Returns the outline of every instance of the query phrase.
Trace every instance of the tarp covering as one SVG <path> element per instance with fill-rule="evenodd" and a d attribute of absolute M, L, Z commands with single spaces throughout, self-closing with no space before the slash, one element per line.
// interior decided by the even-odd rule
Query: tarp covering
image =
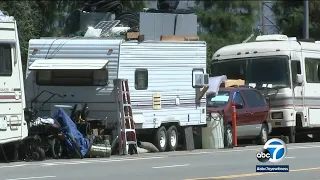
<path fill-rule="evenodd" d="M 219 90 L 221 83 L 225 82 L 227 80 L 227 76 L 223 75 L 222 76 L 218 76 L 212 77 L 209 78 L 209 88 L 207 92 L 208 93 L 217 93 Z"/>
<path fill-rule="evenodd" d="M 82 134 L 77 130 L 77 126 L 76 125 L 71 119 L 67 113 L 61 108 L 59 108 L 55 115 L 54 119 L 55 119 L 60 123 L 62 132 L 65 136 L 68 134 L 72 136 L 75 140 L 83 156 L 85 156 L 87 153 L 90 146 L 90 142 L 88 138 L 84 138 Z M 71 139 L 66 138 L 67 146 L 68 150 L 73 151 L 75 148 L 70 140 Z"/>

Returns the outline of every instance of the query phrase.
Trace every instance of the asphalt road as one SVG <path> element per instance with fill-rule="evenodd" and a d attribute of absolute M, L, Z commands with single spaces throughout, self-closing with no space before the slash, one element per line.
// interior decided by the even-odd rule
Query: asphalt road
<path fill-rule="evenodd" d="M 247 180 L 254 179 L 265 180 L 269 179 L 294 180 L 320 180 L 320 158 L 318 157 L 320 150 L 320 143 L 305 143 L 303 144 L 296 144 L 288 145 L 287 157 L 281 164 L 290 166 L 290 172 L 286 173 L 255 173 L 255 165 L 260 164 L 255 157 L 257 151 L 262 146 L 255 146 L 222 150 L 200 150 L 189 152 L 177 152 L 150 154 L 141 154 L 136 156 L 114 157 L 108 159 L 58 160 L 49 160 L 41 162 L 25 163 L 27 162 L 4 164 L 0 164 L 0 180 L 31 180 L 35 179 L 54 180 L 94 180 L 99 179 L 122 180 L 128 179 L 133 180 L 197 180 L 220 179 L 228 179 Z"/>

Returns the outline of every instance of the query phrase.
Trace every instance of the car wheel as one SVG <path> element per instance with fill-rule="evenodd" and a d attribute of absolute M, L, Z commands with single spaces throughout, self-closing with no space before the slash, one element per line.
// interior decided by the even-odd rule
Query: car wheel
<path fill-rule="evenodd" d="M 170 151 L 175 151 L 177 147 L 178 143 L 178 133 L 177 128 L 173 125 L 174 126 L 170 126 L 167 131 L 167 143 L 168 141 L 167 150 Z"/>
<path fill-rule="evenodd" d="M 166 150 L 167 144 L 167 133 L 165 127 L 162 126 L 156 130 L 155 139 L 154 141 L 156 146 L 159 150 L 160 152 L 164 152 Z"/>
<path fill-rule="evenodd" d="M 226 124 L 224 135 L 225 133 L 224 138 L 224 142 L 225 148 L 232 148 L 233 146 L 233 133 L 232 128 L 230 124 L 228 124 L 227 126 Z"/>
<path fill-rule="evenodd" d="M 260 145 L 264 145 L 268 140 L 268 128 L 266 124 L 262 124 L 260 133 L 258 139 L 258 144 Z"/>

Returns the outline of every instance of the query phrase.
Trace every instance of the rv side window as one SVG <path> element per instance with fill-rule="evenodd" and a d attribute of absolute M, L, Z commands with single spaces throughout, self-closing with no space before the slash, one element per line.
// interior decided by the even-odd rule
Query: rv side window
<path fill-rule="evenodd" d="M 0 44 L 0 76 L 11 76 L 12 74 L 12 62 L 11 45 L 9 44 Z"/>
<path fill-rule="evenodd" d="M 148 70 L 146 69 L 136 69 L 135 72 L 135 89 L 138 90 L 144 90 L 148 89 Z"/>
<path fill-rule="evenodd" d="M 301 68 L 300 61 L 292 61 L 291 64 L 292 78 L 292 82 L 295 83 L 296 81 L 296 76 L 297 74 L 301 74 Z"/>
<path fill-rule="evenodd" d="M 320 59 L 306 58 L 305 61 L 306 80 L 309 83 L 320 83 Z"/>
<path fill-rule="evenodd" d="M 37 83 L 38 85 L 57 86 L 104 86 L 108 84 L 108 72 L 105 68 L 104 70 L 43 70 L 37 71 L 36 77 Z"/>

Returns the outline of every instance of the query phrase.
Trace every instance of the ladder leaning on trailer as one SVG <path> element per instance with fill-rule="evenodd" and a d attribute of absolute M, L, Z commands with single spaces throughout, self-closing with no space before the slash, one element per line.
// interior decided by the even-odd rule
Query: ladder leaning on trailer
<path fill-rule="evenodd" d="M 139 154 L 138 151 L 137 138 L 136 136 L 135 123 L 133 119 L 133 115 L 130 96 L 128 81 L 127 79 L 116 79 L 114 84 L 116 85 L 117 93 L 116 98 L 117 96 L 116 105 L 117 103 L 117 108 L 119 112 L 118 121 L 118 126 L 117 124 L 118 129 L 119 145 L 119 154 L 121 155 L 134 154 Z"/>

